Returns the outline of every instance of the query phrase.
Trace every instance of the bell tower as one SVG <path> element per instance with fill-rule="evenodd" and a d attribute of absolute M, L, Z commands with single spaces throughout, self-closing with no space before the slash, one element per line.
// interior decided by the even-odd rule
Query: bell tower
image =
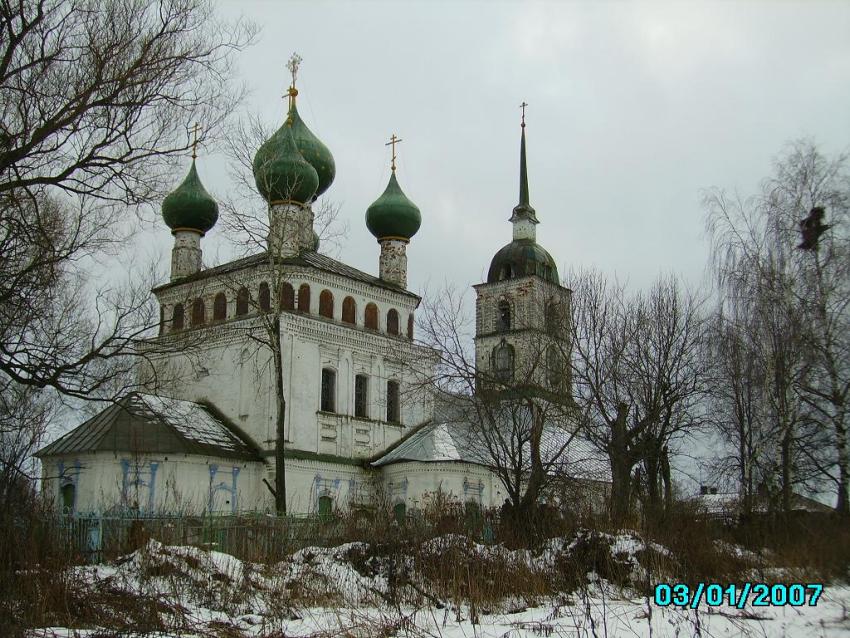
<path fill-rule="evenodd" d="M 525 109 L 528 105 L 523 101 L 521 127 L 519 203 L 514 207 L 509 221 L 513 224 L 513 240 L 500 249 L 491 261 L 486 282 L 476 285 L 476 318 L 475 357 L 480 381 L 492 387 L 537 387 L 549 392 L 569 392 L 569 342 L 570 290 L 560 284 L 557 267 L 551 255 L 536 242 L 536 226 L 539 222 L 534 209 L 530 204 L 526 156 Z"/>

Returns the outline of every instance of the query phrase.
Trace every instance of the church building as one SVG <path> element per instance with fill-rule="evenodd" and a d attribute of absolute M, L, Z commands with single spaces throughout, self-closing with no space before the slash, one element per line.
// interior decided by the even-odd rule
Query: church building
<path fill-rule="evenodd" d="M 268 204 L 267 245 L 250 256 L 210 268 L 203 267 L 202 240 L 218 220 L 218 205 L 201 183 L 194 154 L 186 179 L 162 201 L 162 217 L 174 236 L 170 280 L 152 290 L 160 306 L 160 332 L 141 346 L 140 381 L 152 391 L 131 393 L 36 453 L 42 462 L 45 492 L 60 509 L 75 515 L 99 512 L 178 513 L 275 512 L 276 496 L 283 489 L 288 513 L 322 513 L 384 505 L 400 511 L 419 509 L 437 492 L 484 507 L 500 506 L 505 500 L 505 489 L 470 440 L 468 424 L 430 386 L 438 354 L 414 339 L 415 314 L 422 298 L 407 289 L 407 248 L 423 222 L 419 209 L 403 192 L 396 173 L 394 144 L 392 172 L 385 190 L 366 211 L 366 225 L 379 244 L 377 275 L 366 273 L 322 254 L 314 227 L 314 201 L 331 187 L 337 170 L 330 150 L 309 130 L 297 110 L 297 58 L 293 58 L 288 110 L 284 123 L 257 151 L 252 165 L 258 193 Z M 486 282 L 477 285 L 475 365 L 497 379 L 508 379 L 524 368 L 523 357 L 546 335 L 554 316 L 569 314 L 570 291 L 561 286 L 554 258 L 536 242 L 537 215 L 529 200 L 523 115 L 520 160 L 520 197 L 510 218 L 514 237 L 492 258 Z M 547 345 L 540 383 L 569 387 L 563 352 Z M 576 464 L 576 478 L 600 479 L 599 464 Z M 589 457 L 579 440 L 574 441 L 579 456 Z"/>

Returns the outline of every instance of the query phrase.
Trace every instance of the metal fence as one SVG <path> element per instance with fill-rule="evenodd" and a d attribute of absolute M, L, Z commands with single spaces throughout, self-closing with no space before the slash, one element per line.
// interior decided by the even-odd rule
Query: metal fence
<path fill-rule="evenodd" d="M 255 515 L 123 517 L 98 515 L 67 517 L 60 520 L 56 527 L 62 544 L 70 552 L 89 562 L 96 562 L 135 550 L 152 538 L 166 544 L 192 545 L 224 552 L 248 559 L 277 560 L 298 549 L 311 545 L 327 545 L 337 543 L 349 535 L 351 522 L 334 517 L 280 517 Z"/>

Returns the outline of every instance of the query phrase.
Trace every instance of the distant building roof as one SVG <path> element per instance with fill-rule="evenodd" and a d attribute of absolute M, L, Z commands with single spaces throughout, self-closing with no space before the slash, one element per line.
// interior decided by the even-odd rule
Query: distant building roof
<path fill-rule="evenodd" d="M 192 402 L 139 393 L 131 393 L 36 453 L 38 457 L 105 451 L 116 451 L 134 453 L 182 453 L 254 460 L 260 460 L 258 450 L 208 407 Z"/>
<path fill-rule="evenodd" d="M 726 516 L 738 513 L 741 505 L 740 496 L 736 493 L 711 493 L 697 495 L 693 500 L 710 516 Z M 831 512 L 832 508 L 820 502 L 808 497 L 794 493 L 791 497 L 791 511 Z M 753 504 L 752 511 L 756 513 L 763 513 L 768 511 L 768 503 L 765 497 L 756 497 Z"/>
<path fill-rule="evenodd" d="M 311 251 L 305 251 L 298 256 L 289 258 L 279 259 L 277 263 L 281 265 L 306 266 L 393 291 L 419 300 L 419 296 L 398 286 L 343 263 L 326 255 Z M 267 252 L 263 252 L 236 260 L 211 268 L 205 269 L 186 277 L 155 287 L 152 291 L 157 292 L 178 285 L 236 271 L 265 263 L 268 259 Z"/>
<path fill-rule="evenodd" d="M 401 462 L 467 462 L 487 466 L 493 464 L 479 429 L 475 424 L 470 405 L 463 405 L 463 401 L 442 401 L 435 407 L 435 419 L 413 430 L 393 446 L 372 461 L 371 465 L 378 467 Z M 551 458 L 566 444 L 566 449 L 559 455 L 557 464 L 569 478 L 610 482 L 610 471 L 607 463 L 589 442 L 577 436 L 569 441 L 569 433 L 553 426 L 544 431 L 541 446 L 544 459 Z"/>

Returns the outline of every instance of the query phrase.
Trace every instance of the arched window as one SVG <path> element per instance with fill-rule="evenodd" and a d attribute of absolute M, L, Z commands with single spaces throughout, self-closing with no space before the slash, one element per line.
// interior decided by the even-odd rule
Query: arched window
<path fill-rule="evenodd" d="M 270 289 L 268 283 L 262 282 L 259 287 L 259 291 L 258 298 L 260 310 L 264 312 L 269 312 L 271 308 Z"/>
<path fill-rule="evenodd" d="M 414 332 L 414 316 L 412 312 L 408 317 L 407 332 L 407 337 L 412 340 Z"/>
<path fill-rule="evenodd" d="M 378 308 L 374 303 L 370 303 L 365 306 L 364 322 L 367 329 L 378 330 Z"/>
<path fill-rule="evenodd" d="M 332 292 L 326 289 L 321 291 L 319 301 L 319 314 L 324 317 L 332 319 L 334 310 L 334 301 Z"/>
<path fill-rule="evenodd" d="M 280 294 L 280 310 L 292 311 L 295 307 L 295 295 L 293 286 L 289 282 L 284 282 L 281 287 Z"/>
<path fill-rule="evenodd" d="M 513 278 L 513 272 L 512 268 L 510 264 L 504 264 L 501 268 L 499 274 L 499 280 L 504 280 Z"/>
<path fill-rule="evenodd" d="M 386 420 L 390 423 L 400 423 L 400 387 L 398 382 L 390 379 L 387 383 L 387 415 Z"/>
<path fill-rule="evenodd" d="M 361 375 L 357 374 L 355 378 L 355 417 L 364 418 L 368 418 L 369 414 L 368 377 L 365 375 Z"/>
<path fill-rule="evenodd" d="M 328 495 L 322 495 L 318 500 L 318 514 L 320 518 L 326 520 L 331 518 L 333 513 L 333 499 Z"/>
<path fill-rule="evenodd" d="M 250 300 L 250 295 L 248 290 L 245 286 L 239 289 L 237 294 L 236 305 L 236 316 L 240 316 L 248 313 Z"/>
<path fill-rule="evenodd" d="M 213 321 L 222 321 L 226 319 L 227 313 L 227 301 L 226 296 L 222 291 L 214 297 L 213 314 Z"/>
<path fill-rule="evenodd" d="M 561 315 L 559 303 L 553 299 L 546 304 L 545 313 L 545 326 L 546 330 L 549 335 L 557 335 L 562 328 L 561 323 Z"/>
<path fill-rule="evenodd" d="M 191 315 L 192 326 L 204 325 L 206 319 L 205 314 L 205 305 L 203 299 L 199 298 L 193 301 Z"/>
<path fill-rule="evenodd" d="M 326 412 L 335 412 L 336 374 L 334 370 L 327 368 L 323 368 L 321 375 L 321 387 L 320 410 Z"/>
<path fill-rule="evenodd" d="M 398 312 L 394 309 L 390 309 L 387 314 L 387 333 L 394 335 L 399 335 L 399 317 Z"/>
<path fill-rule="evenodd" d="M 184 326 L 184 309 L 183 305 L 178 303 L 173 307 L 172 316 L 172 331 L 182 330 Z"/>
<path fill-rule="evenodd" d="M 72 483 L 67 483 L 60 489 L 60 497 L 62 505 L 63 513 L 68 514 L 72 514 L 74 510 L 75 500 L 75 485 Z"/>
<path fill-rule="evenodd" d="M 492 355 L 492 366 L 494 374 L 499 381 L 508 381 L 513 378 L 514 366 L 514 348 L 503 340 L 502 342 L 494 348 Z"/>
<path fill-rule="evenodd" d="M 342 308 L 342 321 L 351 324 L 356 324 L 356 304 L 354 300 L 351 296 L 346 296 L 343 301 Z"/>
<path fill-rule="evenodd" d="M 562 387 L 564 379 L 564 367 L 563 358 L 557 347 L 551 346 L 547 349 L 546 360 L 546 366 L 547 378 L 549 385 L 552 390 L 557 390 Z"/>
<path fill-rule="evenodd" d="M 497 327 L 498 331 L 507 331 L 511 329 L 512 320 L 512 316 L 510 303 L 506 300 L 501 300 L 498 304 Z"/>
<path fill-rule="evenodd" d="M 310 286 L 306 283 L 299 286 L 298 297 L 298 311 L 308 313 L 310 312 Z"/>
<path fill-rule="evenodd" d="M 398 502 L 393 508 L 393 516 L 395 520 L 399 525 L 403 525 L 406 520 L 406 504 L 403 502 Z"/>

